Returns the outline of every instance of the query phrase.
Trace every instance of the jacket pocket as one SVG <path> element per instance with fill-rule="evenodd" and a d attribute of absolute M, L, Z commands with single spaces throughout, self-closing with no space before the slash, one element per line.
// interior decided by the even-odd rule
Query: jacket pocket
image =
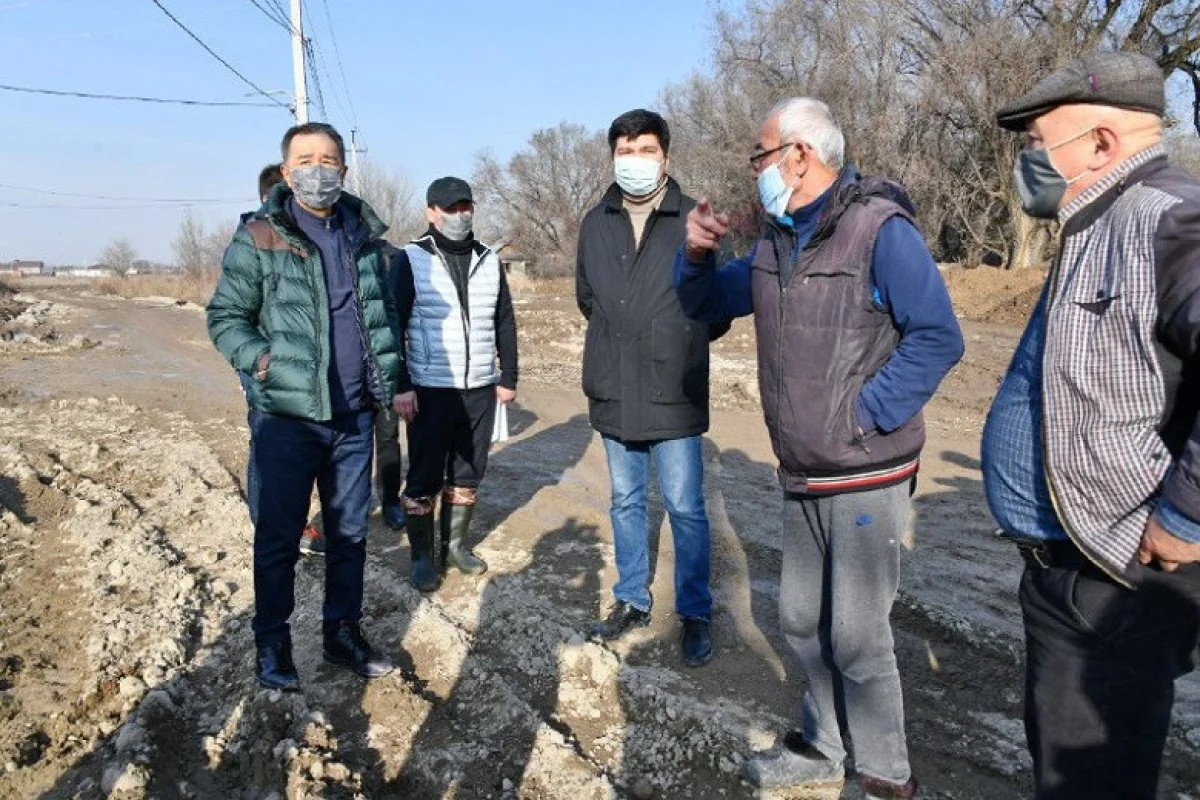
<path fill-rule="evenodd" d="M 860 426 L 857 410 L 863 387 L 865 386 L 866 380 L 855 379 L 848 393 L 846 405 L 843 415 L 848 436 L 845 440 L 857 449 L 870 453 L 869 441 L 879 432 L 873 427 L 869 430 L 863 430 Z"/>
<path fill-rule="evenodd" d="M 591 399 L 601 401 L 617 400 L 619 394 L 620 368 L 620 342 L 613 339 L 605 317 L 597 311 L 589 320 L 585 340 L 582 375 L 582 387 L 585 395 Z"/>
<path fill-rule="evenodd" d="M 706 345 L 698 345 L 693 324 L 669 318 L 663 319 L 656 318 L 651 323 L 651 369 L 649 393 L 651 402 L 667 404 L 703 403 L 708 376 L 704 365 L 704 350 Z"/>

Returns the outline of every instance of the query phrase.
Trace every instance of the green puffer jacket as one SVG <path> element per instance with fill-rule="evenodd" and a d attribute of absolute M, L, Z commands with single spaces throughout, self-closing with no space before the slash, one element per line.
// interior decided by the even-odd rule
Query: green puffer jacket
<path fill-rule="evenodd" d="M 266 413 L 322 421 L 332 418 L 328 375 L 331 355 L 329 301 L 319 252 L 288 212 L 286 202 L 292 193 L 286 184 L 277 185 L 260 211 L 244 219 L 224 255 L 221 278 L 206 311 L 208 332 L 218 351 L 238 370 L 253 375 L 260 355 L 271 352 L 266 379 L 250 380 L 249 405 Z M 401 361 L 396 310 L 385 283 L 391 248 L 381 237 L 387 227 L 366 203 L 344 192 L 337 204 L 359 221 L 352 251 L 356 254 L 358 299 L 362 325 L 370 344 L 369 387 L 377 401 L 390 406 L 394 397 Z"/>

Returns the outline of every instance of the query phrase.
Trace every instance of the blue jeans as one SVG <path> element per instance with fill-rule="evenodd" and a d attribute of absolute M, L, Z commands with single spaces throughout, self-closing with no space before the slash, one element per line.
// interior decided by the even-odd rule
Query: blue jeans
<path fill-rule="evenodd" d="M 360 411 L 337 416 L 325 423 L 256 412 L 253 418 L 253 462 L 258 474 L 257 494 L 251 505 L 257 508 L 254 545 L 255 616 L 252 625 L 259 645 L 288 638 L 288 620 L 294 608 L 295 565 L 299 557 L 299 541 L 308 516 L 309 502 L 314 481 L 320 498 L 326 543 L 325 560 L 325 599 L 322 618 L 326 621 L 356 621 L 362 617 L 363 583 L 371 489 L 370 482 L 373 451 L 373 411 Z"/>
<path fill-rule="evenodd" d="M 627 442 L 603 436 L 612 488 L 611 518 L 619 579 L 613 590 L 615 598 L 644 611 L 650 611 L 652 600 L 649 592 L 648 521 L 646 498 L 650 463 L 653 458 L 671 527 L 675 552 L 676 611 L 680 616 L 709 619 L 711 614 L 710 571 L 710 529 L 704 503 L 702 442 L 699 436 L 652 442 Z"/>

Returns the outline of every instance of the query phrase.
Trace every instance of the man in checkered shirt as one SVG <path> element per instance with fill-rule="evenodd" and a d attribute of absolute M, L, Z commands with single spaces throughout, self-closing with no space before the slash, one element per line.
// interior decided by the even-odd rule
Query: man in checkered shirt
<path fill-rule="evenodd" d="M 1000 126 L 1026 135 L 1014 174 L 1025 210 L 1032 216 L 1057 220 L 1061 228 L 1058 257 L 988 417 L 983 436 L 983 481 L 992 513 L 1027 561 L 1019 592 L 1026 633 L 1025 721 L 1039 798 L 1154 798 L 1178 678 L 1194 668 L 1200 648 L 1200 181 L 1170 166 L 1163 149 L 1164 77 L 1155 61 L 1133 53 L 1098 53 L 1065 65 L 997 114 Z"/>

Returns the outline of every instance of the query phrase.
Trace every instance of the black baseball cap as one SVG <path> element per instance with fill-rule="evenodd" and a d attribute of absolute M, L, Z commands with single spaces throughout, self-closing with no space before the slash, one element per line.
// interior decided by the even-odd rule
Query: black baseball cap
<path fill-rule="evenodd" d="M 434 180 L 429 186 L 427 192 L 427 207 L 448 208 L 462 201 L 473 202 L 472 190 L 467 182 L 459 178 L 448 176 Z"/>

